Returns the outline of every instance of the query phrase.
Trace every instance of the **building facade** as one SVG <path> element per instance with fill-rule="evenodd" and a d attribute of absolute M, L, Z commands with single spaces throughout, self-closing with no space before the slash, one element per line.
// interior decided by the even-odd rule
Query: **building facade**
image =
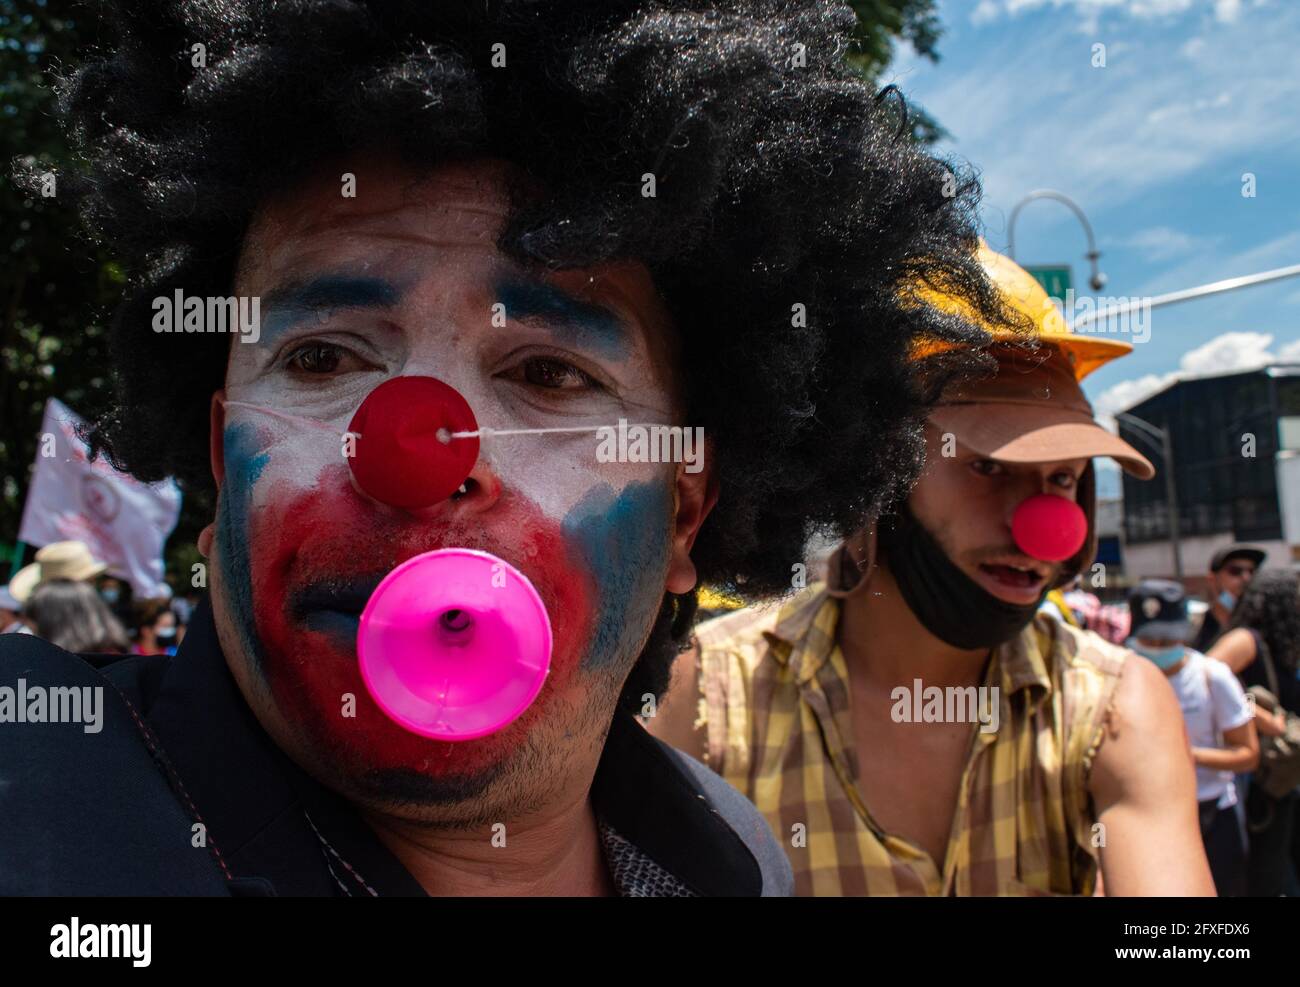
<path fill-rule="evenodd" d="M 1235 541 L 1255 543 L 1268 552 L 1267 567 L 1291 567 L 1300 556 L 1300 364 L 1276 364 L 1254 370 L 1179 380 L 1129 409 L 1127 413 L 1171 433 L 1184 581 L 1193 592 L 1202 589 L 1211 556 L 1218 548 Z M 1120 420 L 1120 436 L 1148 452 L 1158 471 L 1157 478 L 1145 482 L 1123 475 L 1124 530 L 1124 567 L 1129 578 L 1158 577 L 1171 578 L 1175 575 L 1164 470 L 1168 468 L 1141 433 Z"/>

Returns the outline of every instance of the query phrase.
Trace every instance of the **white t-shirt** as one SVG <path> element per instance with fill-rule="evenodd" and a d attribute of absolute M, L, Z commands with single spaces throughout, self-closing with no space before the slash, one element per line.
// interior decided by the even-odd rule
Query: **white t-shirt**
<path fill-rule="evenodd" d="M 1242 687 L 1228 665 L 1187 647 L 1187 662 L 1170 680 L 1181 706 L 1190 743 L 1193 747 L 1223 748 L 1223 732 L 1243 726 L 1253 718 Z M 1216 799 L 1219 808 L 1234 806 L 1237 800 L 1232 772 L 1212 769 L 1197 765 L 1196 769 L 1198 802 Z"/>

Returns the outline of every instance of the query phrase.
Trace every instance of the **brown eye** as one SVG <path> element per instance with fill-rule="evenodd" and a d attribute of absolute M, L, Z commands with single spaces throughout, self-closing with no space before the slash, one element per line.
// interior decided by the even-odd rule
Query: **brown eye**
<path fill-rule="evenodd" d="M 587 374 L 572 365 L 556 359 L 539 357 L 527 360 L 523 366 L 523 377 L 528 384 L 550 389 L 577 389 L 596 385 L 595 381 Z"/>
<path fill-rule="evenodd" d="M 984 476 L 995 476 L 1002 472 L 1002 464 L 990 459 L 977 459 L 971 463 L 971 468 L 976 472 Z"/>
<path fill-rule="evenodd" d="M 1077 479 L 1073 473 L 1068 471 L 1063 471 L 1054 475 L 1054 483 L 1063 489 L 1070 489 L 1075 486 Z"/>
<path fill-rule="evenodd" d="M 339 347 L 327 344 L 313 343 L 296 350 L 290 357 L 288 363 L 290 367 L 311 374 L 328 374 L 337 370 L 343 354 Z"/>

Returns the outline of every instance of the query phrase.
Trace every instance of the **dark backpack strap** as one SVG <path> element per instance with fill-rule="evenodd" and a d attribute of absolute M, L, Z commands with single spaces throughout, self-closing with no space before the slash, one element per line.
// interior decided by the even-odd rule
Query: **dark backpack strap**
<path fill-rule="evenodd" d="M 175 796 L 161 766 L 166 763 L 142 720 L 111 680 L 84 660 L 34 636 L 11 634 L 0 639 L 0 731 L 0 895 L 229 895 L 225 873 L 192 816 Z M 44 719 L 51 718 L 55 697 L 64 712 L 79 709 L 79 722 L 16 722 L 44 709 Z"/>

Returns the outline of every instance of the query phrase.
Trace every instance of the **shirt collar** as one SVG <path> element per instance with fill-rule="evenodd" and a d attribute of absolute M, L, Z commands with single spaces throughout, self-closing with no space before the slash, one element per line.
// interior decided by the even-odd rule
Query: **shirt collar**
<path fill-rule="evenodd" d="M 836 625 L 839 613 L 839 601 L 829 596 L 822 584 L 815 584 L 804 593 L 799 594 L 780 609 L 772 628 L 763 632 L 770 647 L 769 652 L 778 664 L 789 666 L 799 684 L 812 680 L 834 650 Z M 825 607 L 833 611 L 825 621 L 819 622 L 818 617 Z M 813 633 L 820 626 L 825 633 Z"/>
<path fill-rule="evenodd" d="M 352 805 L 315 781 L 283 753 L 260 726 L 230 674 L 216 634 L 209 601 L 205 598 L 194 614 L 181 648 L 142 701 L 148 725 L 159 741 L 175 777 L 177 794 L 203 826 L 212 848 L 242 885 L 281 895 L 361 894 L 424 895 L 423 889 L 372 832 Z M 622 710 L 614 715 L 591 789 L 598 820 L 692 890 L 703 895 L 758 896 L 762 883 L 758 864 L 742 840 L 715 811 L 681 764 Z"/>
<path fill-rule="evenodd" d="M 1044 628 L 1043 623 L 1054 618 L 1036 615 L 1017 636 L 994 650 L 993 657 L 1003 693 L 1008 697 L 1024 690 L 1028 695 L 1028 702 L 1036 708 L 1052 691 L 1052 681 L 1048 666 L 1048 656 L 1056 645 L 1053 635 Z"/>
<path fill-rule="evenodd" d="M 812 679 L 832 653 L 836 644 L 835 633 L 842 601 L 830 594 L 824 584 L 818 583 L 788 602 L 779 610 L 772 628 L 764 632 L 773 658 L 781 665 L 789 665 L 800 683 Z M 1018 635 L 993 650 L 993 667 L 990 672 L 1007 698 L 1023 690 L 1031 692 L 1029 700 L 1036 707 L 1051 691 L 1052 686 L 1047 657 L 1055 643 L 1052 636 L 1040 628 L 1041 618 L 1036 616 Z M 823 608 L 833 608 L 834 614 L 818 620 Z M 815 628 L 824 629 L 824 634 L 813 634 Z"/>

